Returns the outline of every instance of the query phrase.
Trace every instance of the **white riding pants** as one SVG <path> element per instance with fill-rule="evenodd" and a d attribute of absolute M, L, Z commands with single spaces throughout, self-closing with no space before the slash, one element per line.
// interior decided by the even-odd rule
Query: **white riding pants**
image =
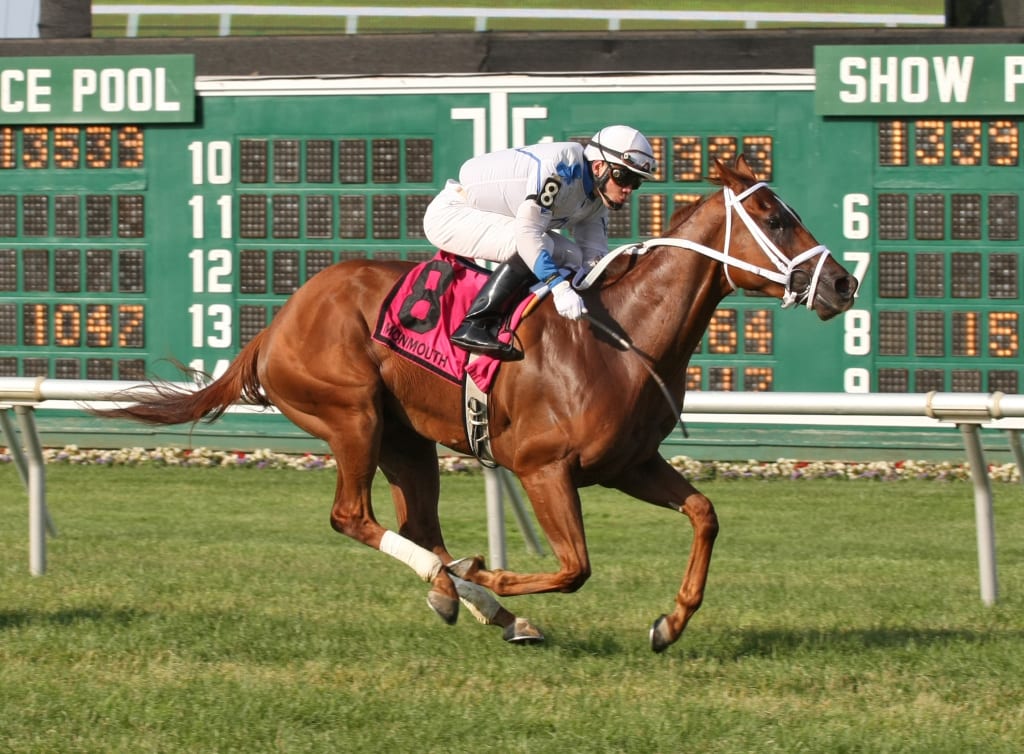
<path fill-rule="evenodd" d="M 477 208 L 469 203 L 465 192 L 458 182 L 449 179 L 444 189 L 430 202 L 425 212 L 423 221 L 426 238 L 436 247 L 459 256 L 502 263 L 518 252 L 531 271 L 535 267 L 537 252 L 533 250 L 517 250 L 515 240 L 515 218 Z M 558 267 L 580 268 L 583 255 L 576 243 L 554 229 L 546 233 L 551 242 L 550 254 Z"/>

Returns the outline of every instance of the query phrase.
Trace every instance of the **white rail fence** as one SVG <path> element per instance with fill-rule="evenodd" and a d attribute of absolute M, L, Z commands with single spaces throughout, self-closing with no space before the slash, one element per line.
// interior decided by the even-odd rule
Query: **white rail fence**
<path fill-rule="evenodd" d="M 980 438 L 980 428 L 1008 431 L 1017 469 L 1024 469 L 1024 459 L 1019 434 L 1024 425 L 1024 395 L 969 393 L 883 394 L 791 393 L 757 393 L 698 391 L 687 394 L 683 416 L 689 421 L 700 423 L 726 422 L 750 424 L 765 423 L 834 424 L 838 417 L 847 425 L 906 426 L 907 420 L 960 429 L 973 483 L 981 600 L 988 606 L 998 599 L 992 488 Z M 127 390 L 147 387 L 132 382 L 46 379 L 42 378 L 0 378 L 0 424 L 29 495 L 29 547 L 30 573 L 41 576 L 46 568 L 46 531 L 56 531 L 47 509 L 45 494 L 45 464 L 34 416 L 36 407 L 51 401 L 71 401 L 80 404 L 115 401 Z M 495 479 L 488 480 L 488 509 L 492 510 Z M 504 538 L 504 531 L 492 529 L 494 522 L 489 520 L 489 533 Z M 21 441 L 10 418 L 11 411 L 16 418 Z M 523 529 L 529 543 L 532 532 Z M 497 543 L 491 540 L 492 554 Z"/>
<path fill-rule="evenodd" d="M 799 13 L 795 12 L 614 10 L 592 9 L 588 10 L 466 7 L 413 7 L 345 6 L 321 7 L 289 5 L 243 5 L 223 4 L 193 5 L 175 4 L 100 4 L 92 5 L 93 16 L 126 16 L 126 37 L 137 37 L 142 17 L 179 15 L 217 17 L 219 36 L 230 36 L 233 17 L 244 16 L 309 17 L 316 18 L 344 18 L 346 34 L 358 33 L 360 19 L 369 17 L 473 19 L 475 32 L 488 31 L 488 21 L 495 19 L 588 20 L 605 20 L 609 31 L 619 31 L 623 22 L 678 22 L 702 24 L 735 23 L 751 29 L 766 25 L 903 26 L 945 26 L 945 15 L 928 14 Z"/>

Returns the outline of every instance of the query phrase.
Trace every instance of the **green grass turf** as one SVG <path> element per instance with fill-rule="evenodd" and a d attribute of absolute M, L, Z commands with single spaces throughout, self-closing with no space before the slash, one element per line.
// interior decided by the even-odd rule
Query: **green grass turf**
<path fill-rule="evenodd" d="M 401 564 L 332 532 L 327 521 L 334 474 L 308 471 L 51 466 L 48 470 L 50 507 L 61 535 L 50 542 L 48 575 L 27 575 L 25 495 L 12 465 L 0 465 L 0 752 L 798 752 L 1016 752 L 1024 736 L 1024 492 L 1018 484 L 999 485 L 995 491 L 1001 601 L 987 608 L 979 600 L 971 485 L 965 482 L 715 481 L 702 486 L 718 507 L 722 526 L 704 605 L 678 644 L 659 656 L 648 649 L 647 629 L 657 615 L 671 608 L 689 547 L 690 529 L 684 518 L 597 488 L 583 491 L 594 573 L 580 593 L 507 598 L 505 604 L 543 627 L 548 642 L 530 647 L 505 645 L 496 629 L 475 624 L 466 612 L 455 627 L 445 626 L 425 605 L 426 586 Z M 487 551 L 482 477 L 446 475 L 441 511 L 449 547 L 458 555 Z M 509 520 L 509 565 L 520 570 L 553 570 L 554 558 L 529 555 Z M 385 486 L 377 484 L 377 510 L 383 522 L 392 518 Z"/>

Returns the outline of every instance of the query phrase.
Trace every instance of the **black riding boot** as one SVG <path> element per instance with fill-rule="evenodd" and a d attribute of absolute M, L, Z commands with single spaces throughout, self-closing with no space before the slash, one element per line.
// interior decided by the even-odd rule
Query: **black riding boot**
<path fill-rule="evenodd" d="M 531 281 L 533 274 L 522 260 L 516 256 L 494 269 L 470 306 L 464 319 L 451 337 L 452 342 L 471 352 L 483 353 L 505 360 L 516 360 L 523 358 L 523 353 L 511 343 L 503 343 L 497 340 L 503 318 L 511 303 L 515 302 Z"/>

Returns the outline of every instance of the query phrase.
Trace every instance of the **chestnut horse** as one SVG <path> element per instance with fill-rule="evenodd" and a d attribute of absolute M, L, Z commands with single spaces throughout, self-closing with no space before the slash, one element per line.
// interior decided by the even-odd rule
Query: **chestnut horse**
<path fill-rule="evenodd" d="M 456 619 L 460 597 L 473 597 L 486 614 L 480 620 L 506 626 L 506 639 L 541 637 L 510 635 L 512 616 L 491 596 L 579 590 L 591 573 L 578 489 L 599 484 L 687 516 L 694 532 L 691 550 L 673 612 L 658 618 L 650 629 L 651 647 L 660 652 L 678 639 L 702 600 L 718 523 L 712 503 L 660 456 L 659 446 L 680 419 L 665 391 L 681 406 L 688 362 L 721 299 L 735 289 L 754 290 L 813 309 L 825 321 L 852 306 L 857 282 L 806 229 L 797 215 L 754 175 L 741 156 L 732 167 L 718 163 L 720 189 L 674 220 L 668 236 L 611 262 L 601 278 L 583 293 L 590 315 L 579 321 L 565 320 L 546 301 L 524 320 L 517 333 L 526 358 L 502 365 L 490 396 L 491 450 L 496 461 L 518 476 L 560 565 L 554 573 L 528 573 L 487 569 L 481 557 L 454 562 L 445 546 L 437 514 L 440 485 L 436 444 L 468 453 L 460 389 L 371 339 L 383 300 L 411 263 L 367 260 L 346 261 L 318 273 L 292 296 L 267 328 L 250 340 L 220 379 L 194 391 L 164 386 L 106 414 L 166 425 L 214 419 L 239 399 L 274 407 L 307 432 L 326 441 L 338 464 L 338 476 L 330 523 L 339 532 L 401 560 L 431 584 L 427 602 L 449 623 Z M 399 531 L 385 530 L 374 517 L 370 486 L 378 466 L 390 483 Z"/>

